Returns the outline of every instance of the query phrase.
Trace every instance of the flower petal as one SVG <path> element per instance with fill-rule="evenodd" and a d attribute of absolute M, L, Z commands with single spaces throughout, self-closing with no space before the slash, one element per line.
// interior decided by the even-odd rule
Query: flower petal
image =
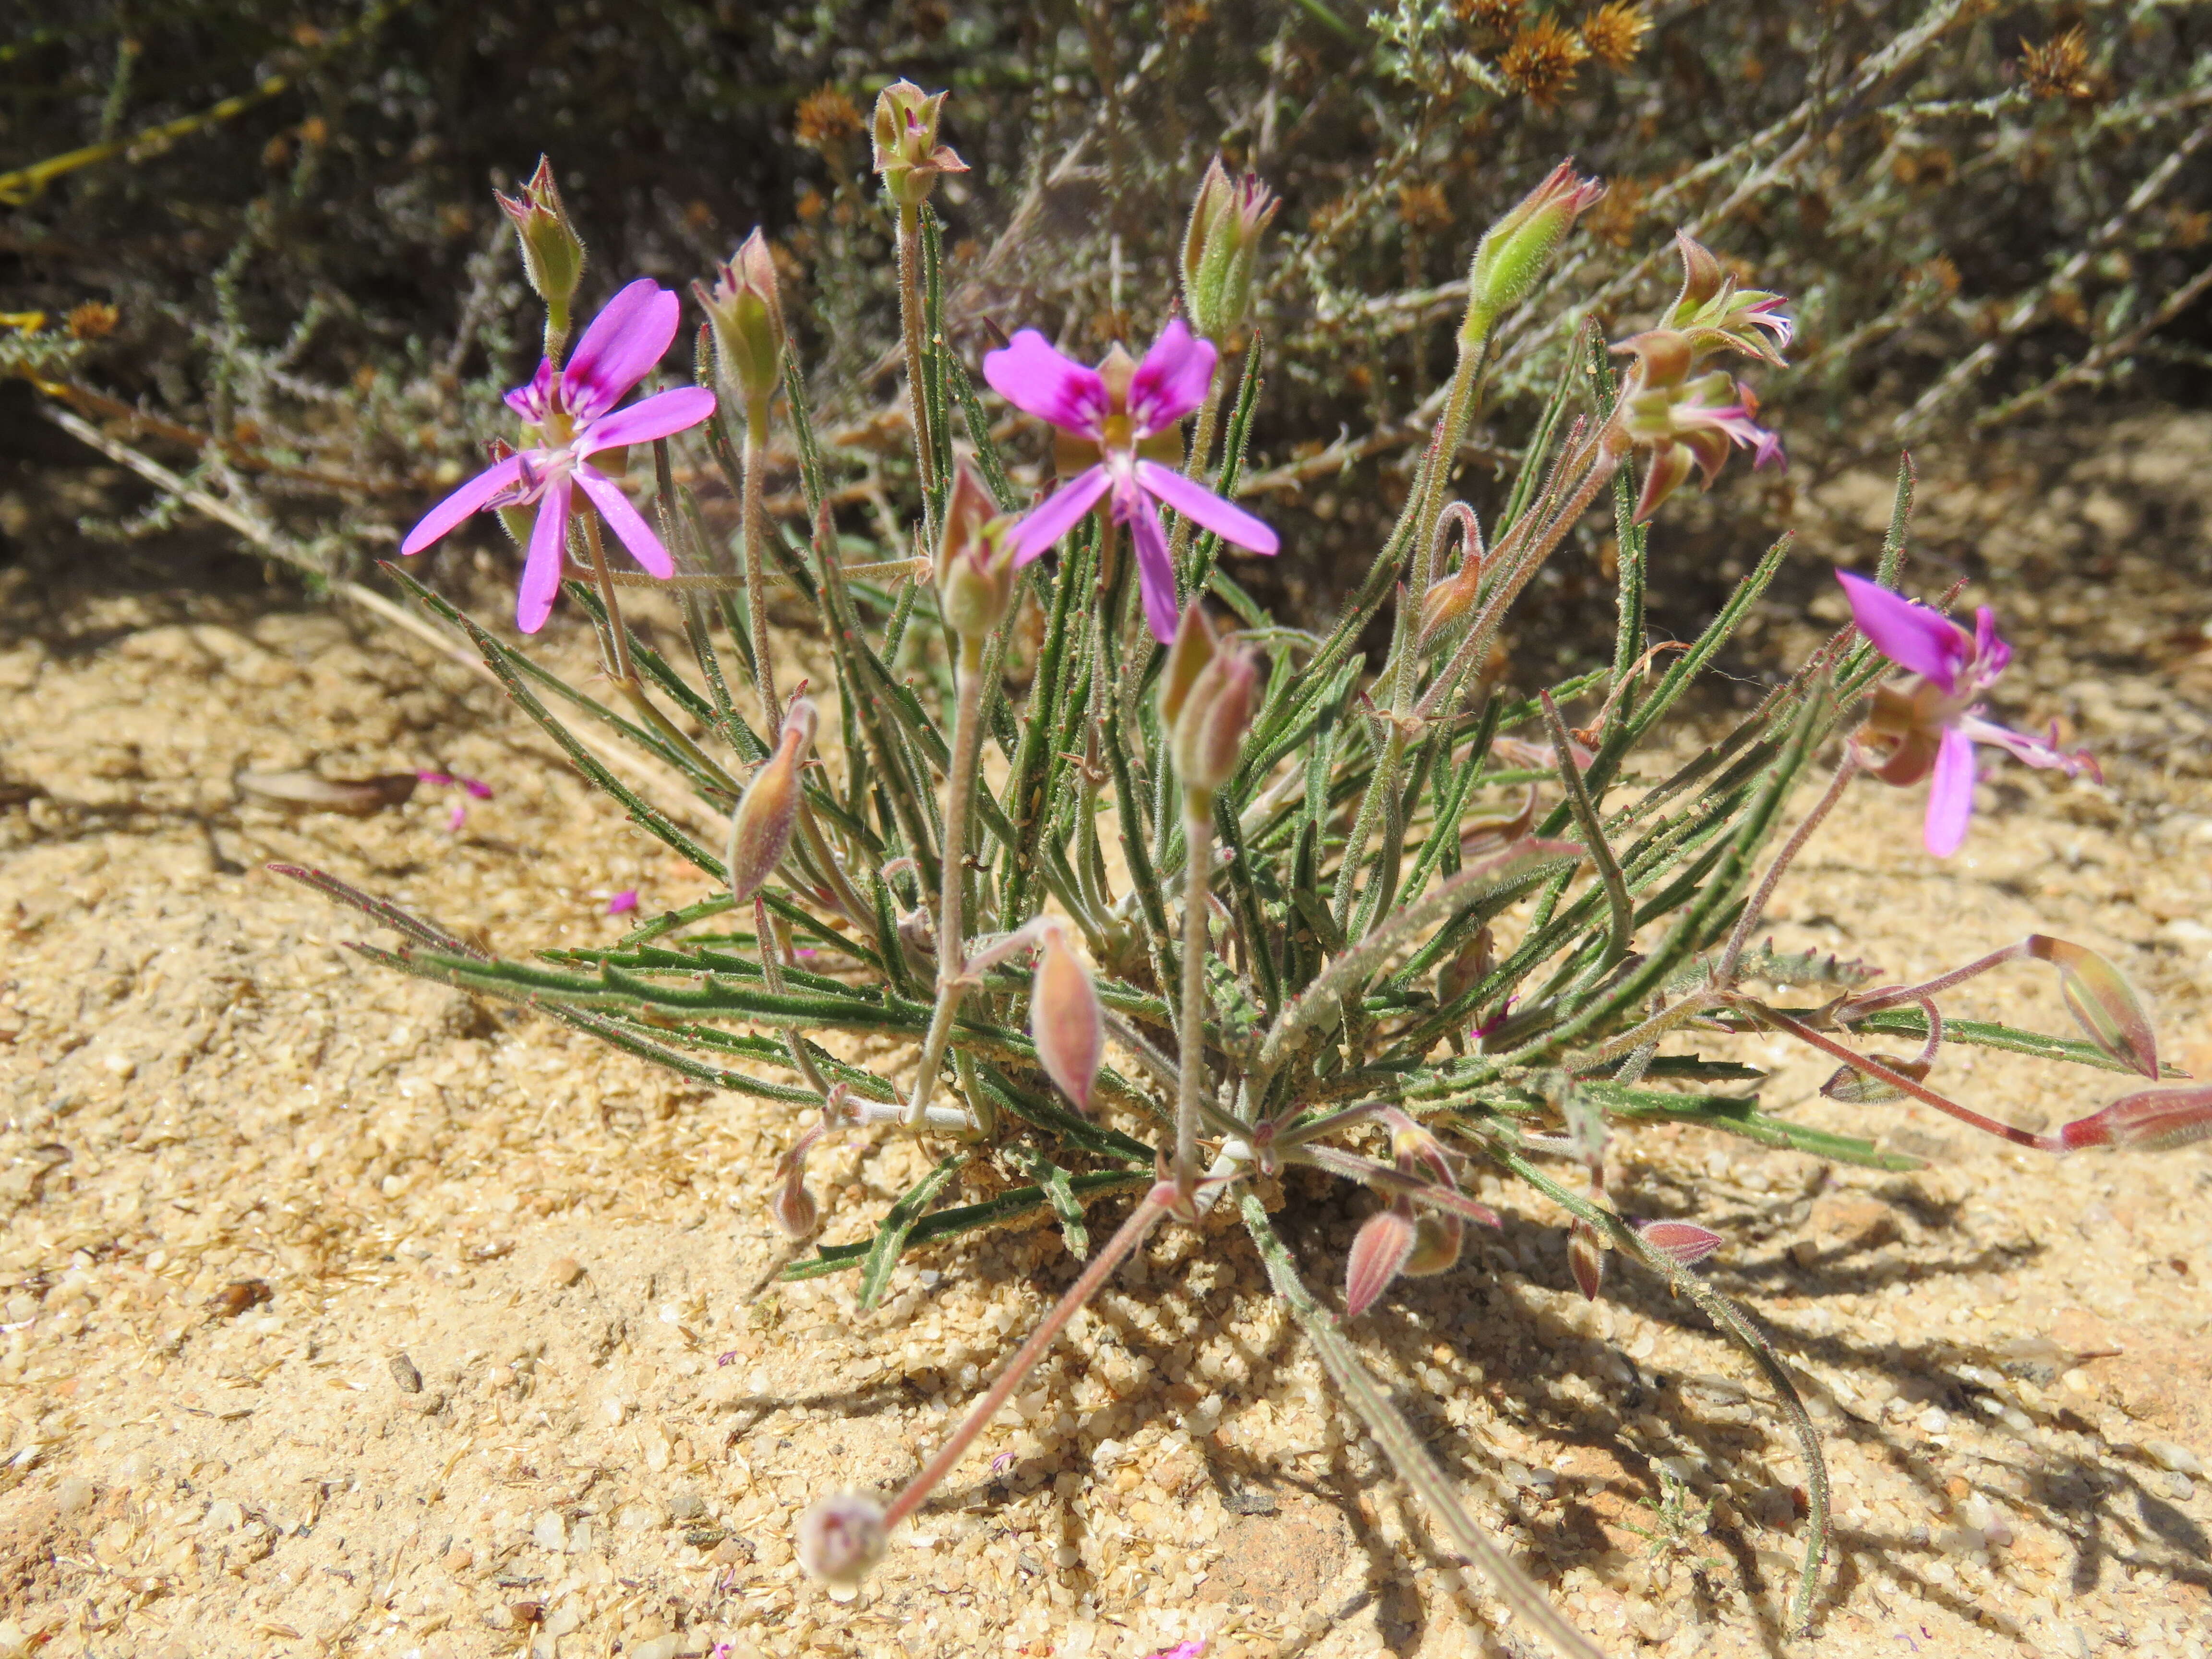
<path fill-rule="evenodd" d="M 1218 362 L 1218 352 L 1211 342 L 1193 336 L 1184 321 L 1172 319 L 1137 368 L 1129 392 L 1129 412 L 1142 433 L 1157 433 L 1172 425 L 1201 404 L 1211 386 Z"/>
<path fill-rule="evenodd" d="M 1017 331 L 1008 346 L 985 355 L 982 371 L 988 384 L 1018 409 L 1061 428 L 1096 440 L 1109 404 L 1103 381 L 1095 370 L 1078 364 L 1060 353 L 1037 331 L 1026 329 Z"/>
<path fill-rule="evenodd" d="M 1140 488 L 1194 523 L 1254 553 L 1270 556 L 1278 552 L 1280 540 L 1270 526 L 1255 516 L 1160 463 L 1139 459 L 1134 468 Z"/>
<path fill-rule="evenodd" d="M 521 480 L 524 458 L 514 454 L 495 464 L 457 489 L 428 513 L 409 533 L 400 547 L 404 556 L 421 552 Z"/>
<path fill-rule="evenodd" d="M 2021 762 L 2036 769 L 2063 770 L 2069 777 L 2088 774 L 2102 782 L 2101 772 L 2093 757 L 2084 751 L 2066 752 L 2057 748 L 2055 723 L 2051 743 L 2021 733 L 1971 713 L 1957 719 L 1954 726 L 1972 741 L 2001 748 Z"/>
<path fill-rule="evenodd" d="M 1956 728 L 1945 730 L 1932 775 L 1923 831 L 1923 842 L 1929 853 L 1938 858 L 1949 857 L 1963 844 L 1972 812 L 1976 767 L 1972 740 Z"/>
<path fill-rule="evenodd" d="M 567 525 L 570 511 L 572 488 L 569 478 L 558 477 L 550 483 L 539 507 L 517 597 L 516 617 L 518 629 L 525 634 L 534 634 L 543 628 L 553 607 L 562 578 Z"/>
<path fill-rule="evenodd" d="M 615 482 L 589 466 L 579 465 L 574 477 L 639 564 L 653 576 L 665 580 L 675 574 L 672 561 L 665 546 Z"/>
<path fill-rule="evenodd" d="M 1839 570 L 1835 574 L 1844 589 L 1858 629 L 1877 649 L 1904 669 L 1923 675 L 1948 694 L 1957 691 L 1957 669 L 1971 653 L 1971 641 L 1965 630 L 1941 615 L 1853 574 Z"/>
<path fill-rule="evenodd" d="M 1109 481 L 1103 466 L 1096 466 L 1061 485 L 1059 489 L 1014 526 L 1011 533 L 1018 565 L 1028 564 L 1046 551 L 1080 520 L 1108 490 Z"/>
<path fill-rule="evenodd" d="M 717 403 L 714 393 L 700 387 L 683 387 L 659 392 L 591 422 L 577 437 L 573 452 L 581 458 L 611 448 L 656 440 L 700 423 L 712 416 Z"/>
<path fill-rule="evenodd" d="M 675 295 L 648 278 L 640 278 L 623 288 L 594 319 L 577 344 L 562 379 L 568 409 L 579 421 L 588 422 L 605 414 L 661 359 L 673 340 L 680 318 L 680 303 Z"/>
<path fill-rule="evenodd" d="M 1140 590 L 1149 624 L 1156 638 L 1163 644 L 1172 643 L 1180 617 L 1176 575 L 1168 544 L 1152 504 L 1139 493 L 1133 491 L 1133 501 L 1116 503 L 1115 516 L 1130 525 L 1136 550 Z"/>

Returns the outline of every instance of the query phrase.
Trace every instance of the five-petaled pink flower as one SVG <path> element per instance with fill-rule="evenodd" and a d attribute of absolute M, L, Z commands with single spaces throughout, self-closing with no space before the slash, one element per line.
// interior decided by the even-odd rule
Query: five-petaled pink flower
<path fill-rule="evenodd" d="M 709 418 L 716 406 L 714 393 L 694 386 L 666 391 L 617 410 L 619 401 L 657 364 L 674 338 L 681 308 L 677 295 L 648 279 L 638 279 L 620 290 L 585 331 L 566 368 L 556 375 L 546 359 L 529 384 L 508 393 L 506 401 L 522 418 L 534 446 L 500 460 L 440 502 L 413 529 L 401 546 L 403 554 L 420 553 L 477 511 L 539 504 L 516 601 L 516 624 L 526 634 L 542 629 L 558 592 L 574 489 L 581 489 L 643 569 L 664 580 L 675 574 L 669 553 L 614 480 L 587 464 L 593 454 L 670 435 Z"/>
<path fill-rule="evenodd" d="M 1019 564 L 1040 556 L 1106 497 L 1113 519 L 1132 529 L 1147 621 L 1158 641 L 1172 641 L 1181 611 L 1173 564 L 1153 503 L 1163 503 L 1199 526 L 1257 554 L 1273 555 L 1279 538 L 1265 523 L 1179 473 L 1173 464 L 1182 459 L 1178 422 L 1204 402 L 1218 357 L 1214 346 L 1172 320 L 1139 363 L 1116 345 L 1096 369 L 1082 367 L 1059 352 L 1036 330 L 1019 330 L 1007 347 L 987 355 L 983 366 L 988 383 L 1017 407 L 1054 425 L 1079 445 L 1095 446 L 1097 459 L 1017 525 L 1011 533 Z"/>
<path fill-rule="evenodd" d="M 1875 687 L 1871 714 L 1855 738 L 1860 750 L 1877 778 L 1899 787 L 1932 779 L 1923 830 L 1924 845 L 1934 856 L 1948 857 L 1962 845 L 1972 810 L 1976 743 L 2000 747 L 2031 766 L 2102 778 L 2094 761 L 2084 752 L 2065 753 L 2057 749 L 2056 723 L 2048 744 L 1981 718 L 1979 699 L 2011 661 L 2011 648 L 1998 636 L 1990 609 L 1980 607 L 1973 631 L 1861 577 L 1838 570 L 1857 628 L 1877 649 L 1909 672 L 1907 678 Z"/>

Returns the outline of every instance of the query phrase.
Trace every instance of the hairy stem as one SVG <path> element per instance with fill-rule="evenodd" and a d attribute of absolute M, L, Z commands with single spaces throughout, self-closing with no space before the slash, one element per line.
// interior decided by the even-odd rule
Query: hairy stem
<path fill-rule="evenodd" d="M 750 623 L 756 690 L 761 703 L 763 731 L 773 732 L 781 715 L 773 672 L 766 615 L 765 530 L 763 476 L 765 470 L 769 423 L 768 399 L 752 399 L 748 408 L 743 450 L 741 520 L 744 580 Z"/>
<path fill-rule="evenodd" d="M 919 209 L 902 202 L 897 210 L 897 245 L 901 316 L 911 421 L 919 474 L 926 494 L 935 490 L 934 447 L 923 381 L 923 346 L 924 308 L 920 271 L 921 252 Z"/>
<path fill-rule="evenodd" d="M 580 514 L 596 581 L 606 614 L 605 666 L 611 678 L 626 691 L 638 684 L 629 652 L 628 639 L 596 515 L 589 511 Z"/>
<path fill-rule="evenodd" d="M 1206 1085 L 1204 1050 L 1204 1024 L 1206 1009 L 1206 981 L 1213 828 L 1212 799 L 1208 792 L 1185 790 L 1184 817 L 1186 850 L 1179 1068 L 1174 1172 L 1178 1213 L 1191 1212 L 1198 1176 L 1196 1144 L 1200 1097 Z"/>
<path fill-rule="evenodd" d="M 937 996 L 904 1125 L 914 1133 L 921 1130 L 957 1008 L 966 988 L 963 921 L 967 827 L 974 795 L 981 734 L 981 641 L 963 639 L 960 648 L 954 730 L 945 792 L 940 902 L 937 922 Z"/>
<path fill-rule="evenodd" d="M 1197 415 L 1191 449 L 1186 463 L 1185 476 L 1194 483 L 1206 484 L 1212 450 L 1217 429 L 1224 391 L 1227 380 L 1225 360 L 1218 362 Z M 1170 545 L 1170 562 L 1179 574 L 1183 571 L 1184 562 L 1195 532 L 1193 521 L 1179 514 Z"/>
<path fill-rule="evenodd" d="M 1624 877 L 1604 833 L 1603 828 L 1576 762 L 1569 733 L 1548 690 L 1540 692 L 1540 702 L 1558 760 L 1560 779 L 1607 897 L 1611 924 L 1606 951 L 1598 966 L 1599 971 L 1607 970 L 1626 956 L 1633 933 L 1633 906 Z"/>
<path fill-rule="evenodd" d="M 1002 1370 L 946 1442 L 886 1509 L 883 1521 L 886 1530 L 894 1528 L 918 1510 L 1042 1358 L 1073 1316 L 1096 1296 L 1114 1272 L 1169 1211 L 1170 1193 L 1164 1183 L 1152 1188 Z"/>
<path fill-rule="evenodd" d="M 1784 844 L 1745 905 L 1714 970 L 1712 983 L 1724 990 L 1731 986 L 1742 951 L 1785 871 L 1841 797 L 1859 768 L 1856 747 L 1847 744 L 1843 757 L 1826 792 Z"/>

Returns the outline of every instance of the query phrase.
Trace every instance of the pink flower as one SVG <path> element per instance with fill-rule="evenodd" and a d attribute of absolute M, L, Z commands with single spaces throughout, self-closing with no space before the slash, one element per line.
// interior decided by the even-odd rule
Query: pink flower
<path fill-rule="evenodd" d="M 988 383 L 1015 406 L 1097 447 L 1098 461 L 1065 483 L 1011 532 L 1018 565 L 1036 559 L 1105 497 L 1115 521 L 1132 527 L 1147 621 L 1160 642 L 1172 641 L 1180 614 L 1176 575 L 1154 503 L 1162 504 L 1250 551 L 1272 556 L 1279 549 L 1278 537 L 1264 522 L 1186 477 L 1168 463 L 1180 459 L 1179 422 L 1202 404 L 1212 381 L 1218 354 L 1178 319 L 1170 322 L 1139 364 L 1117 345 L 1095 370 L 1072 362 L 1033 329 L 1018 331 L 1008 346 L 986 356 L 983 367 Z"/>
<path fill-rule="evenodd" d="M 419 781 L 435 786 L 461 787 L 470 797 L 478 799 L 491 799 L 494 793 L 490 786 L 479 779 L 428 769 L 416 770 L 416 776 Z M 466 822 L 466 807 L 465 803 L 457 803 L 451 808 L 448 817 L 449 833 L 458 833 Z"/>
<path fill-rule="evenodd" d="M 625 914 L 636 910 L 639 904 L 639 895 L 636 890 L 626 890 L 612 896 L 607 905 L 606 913 L 610 916 Z"/>
<path fill-rule="evenodd" d="M 617 404 L 658 363 L 674 337 L 681 309 L 676 295 L 647 278 L 623 288 L 591 324 L 558 376 L 545 359 L 530 383 L 508 393 L 506 401 L 522 418 L 535 446 L 500 460 L 440 502 L 411 531 L 400 549 L 407 556 L 422 551 L 477 511 L 539 504 L 517 599 L 516 621 L 524 634 L 541 629 L 557 595 L 574 489 L 580 489 L 642 568 L 663 580 L 674 574 L 670 554 L 615 481 L 587 464 L 596 453 L 670 435 L 708 419 L 716 406 L 713 393 L 693 386 L 663 392 L 619 410 Z"/>
<path fill-rule="evenodd" d="M 1927 850 L 1936 857 L 1948 857 L 1962 845 L 1972 813 L 1977 743 L 1999 747 L 2033 767 L 2100 777 L 2095 762 L 2084 752 L 2063 753 L 2056 747 L 2057 728 L 2047 744 L 1981 718 L 1979 697 L 2003 673 L 2011 659 L 2011 649 L 1997 635 L 1990 609 L 1978 608 L 1973 633 L 1937 613 L 1848 572 L 1838 571 L 1858 628 L 1876 649 L 1909 672 L 1907 678 L 1876 687 L 1872 712 L 1855 738 L 1862 757 L 1880 780 L 1899 787 L 1932 780 L 1923 836 Z"/>

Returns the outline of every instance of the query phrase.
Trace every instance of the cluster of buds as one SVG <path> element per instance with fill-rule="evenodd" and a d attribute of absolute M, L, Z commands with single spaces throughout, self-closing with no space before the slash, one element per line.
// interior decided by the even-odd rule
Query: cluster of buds
<path fill-rule="evenodd" d="M 1389 1205 L 1370 1216 L 1357 1233 L 1346 1261 L 1346 1317 L 1357 1317 L 1374 1304 L 1399 1276 L 1431 1276 L 1446 1272 L 1457 1263 L 1463 1247 L 1465 1222 L 1470 1218 L 1497 1226 L 1495 1214 L 1461 1195 L 1461 1162 L 1431 1132 L 1395 1107 L 1382 1115 L 1389 1129 L 1396 1189 Z M 1450 1194 L 1458 1201 L 1449 1207 L 1415 1204 L 1414 1191 Z"/>
<path fill-rule="evenodd" d="M 1780 440 L 1756 422 L 1757 399 L 1747 386 L 1705 362 L 1715 351 L 1731 351 L 1779 365 L 1794 325 L 1779 309 L 1783 296 L 1759 290 L 1739 290 L 1713 254 L 1686 235 L 1678 234 L 1677 248 L 1685 269 L 1683 287 L 1660 327 L 1632 337 L 1612 348 L 1634 360 L 1614 422 L 1621 442 L 1647 451 L 1646 473 L 1634 516 L 1640 524 L 1696 470 L 1709 487 L 1735 446 L 1753 450 L 1755 468 L 1784 463 Z"/>
<path fill-rule="evenodd" d="M 939 175 L 968 172 L 968 165 L 951 149 L 937 142 L 945 92 L 927 95 L 913 82 L 901 80 L 883 89 L 873 108 L 872 127 L 873 167 L 896 204 L 902 210 L 917 210 L 929 197 Z"/>
<path fill-rule="evenodd" d="M 1188 813 L 1210 823 L 1212 796 L 1233 775 L 1261 693 L 1257 656 L 1244 646 L 1218 637 L 1194 599 L 1183 611 L 1162 675 L 1158 708 L 1176 772 L 1184 791 Z"/>
<path fill-rule="evenodd" d="M 1604 195 L 1605 185 L 1596 179 L 1577 177 L 1571 157 L 1562 162 L 1511 210 L 1485 232 L 1473 257 L 1468 276 L 1468 303 L 1462 331 L 1462 343 L 1472 347 L 1487 337 L 1498 320 L 1527 296 L 1579 217 Z"/>
<path fill-rule="evenodd" d="M 786 331 L 775 264 L 763 232 L 757 228 L 720 270 L 712 287 L 695 281 L 692 290 L 713 326 L 720 376 L 727 390 L 749 410 L 764 410 L 780 382 Z"/>
<path fill-rule="evenodd" d="M 579 286 L 586 254 L 563 205 L 549 159 L 542 155 L 535 171 L 517 196 L 495 195 L 515 229 L 527 279 L 548 309 L 548 338 L 565 340 L 570 324 L 570 304 Z"/>
<path fill-rule="evenodd" d="M 777 748 L 750 782 L 732 816 L 727 854 L 727 874 L 733 899 L 740 905 L 759 894 L 788 851 L 801 801 L 801 771 L 818 724 L 818 713 L 811 699 L 795 698 L 782 724 Z"/>
<path fill-rule="evenodd" d="M 1017 552 L 1012 518 L 1000 514 L 990 492 L 970 465 L 963 460 L 956 469 L 934 569 L 940 612 L 946 627 L 960 638 L 965 653 L 980 653 L 983 641 L 1005 617 L 1012 604 Z"/>
<path fill-rule="evenodd" d="M 1224 342 L 1241 326 L 1249 311 L 1259 242 L 1279 205 L 1274 193 L 1253 173 L 1232 178 L 1218 157 L 1211 162 L 1201 180 L 1188 225 L 1182 253 L 1182 287 L 1185 307 L 1195 332 L 1202 337 Z"/>

